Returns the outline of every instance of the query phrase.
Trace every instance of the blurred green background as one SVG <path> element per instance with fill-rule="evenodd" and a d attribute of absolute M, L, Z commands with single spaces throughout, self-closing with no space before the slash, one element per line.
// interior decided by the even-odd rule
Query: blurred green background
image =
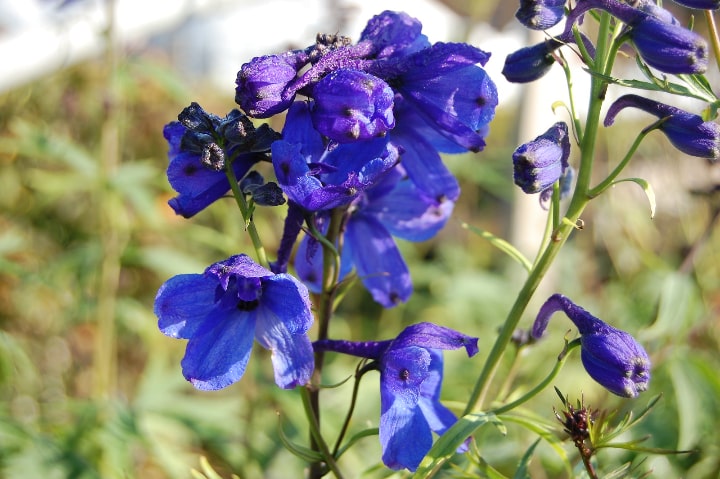
<path fill-rule="evenodd" d="M 193 100 L 220 116 L 234 107 L 232 80 L 224 90 L 201 78 L 183 76 L 162 48 L 108 49 L 102 57 L 65 68 L 0 94 L 0 478 L 187 478 L 205 456 L 221 477 L 270 478 L 301 477 L 304 464 L 282 448 L 278 428 L 296 443 L 307 444 L 307 430 L 298 392 L 275 388 L 266 351 L 256 348 L 244 378 L 221 392 L 197 392 L 182 377 L 179 365 L 185 343 L 160 335 L 152 309 L 156 289 L 173 274 L 201 272 L 209 263 L 252 249 L 232 201 L 222 200 L 189 221 L 175 216 L 166 202 L 173 195 L 164 173 L 167 163 L 162 127 Z M 677 153 L 659 133 L 650 136 L 625 175 L 647 178 L 658 196 L 657 215 L 651 221 L 646 197 L 630 182 L 595 200 L 584 216 L 585 227 L 568 243 L 521 325 L 528 328 L 540 303 L 551 293 L 560 291 L 599 317 L 635 335 L 650 353 L 654 364 L 650 390 L 634 401 L 614 397 L 592 382 L 575 354 L 554 384 L 574 402 L 582 396 L 587 405 L 620 413 L 641 408 L 657 393 L 663 396 L 651 414 L 625 440 L 649 435 L 647 446 L 694 451 L 669 457 L 607 450 L 597 453 L 600 471 L 609 471 L 630 460 L 638 466 L 627 478 L 653 470 L 653 477 L 720 478 L 720 358 L 719 352 L 720 274 L 720 172 L 717 167 Z M 401 244 L 417 290 L 408 303 L 384 312 L 359 286 L 347 297 L 331 327 L 331 337 L 357 339 L 392 338 L 408 324 L 429 320 L 480 337 L 481 354 L 469 360 L 460 352 L 447 352 L 443 399 L 459 412 L 523 279 L 523 270 L 484 240 L 461 226 L 462 221 L 518 242 L 538 232 L 524 222 L 544 217 L 535 200 L 520 207 L 512 180 L 511 154 L 516 145 L 541 133 L 554 121 L 547 110 L 540 130 L 522 137 L 518 130 L 526 97 L 501 104 L 484 152 L 448 158 L 448 164 L 461 180 L 463 193 L 453 219 L 436 239 L 422 244 Z M 522 350 L 514 366 L 508 353 L 492 391 L 499 400 L 521 395 L 549 373 L 571 324 L 557 315 L 545 340 Z M 476 435 L 483 460 L 510 477 L 520 458 L 537 436 L 508 421 L 506 430 L 488 425 Z M 349 477 L 385 477 L 390 473 L 381 466 L 377 437 L 367 437 L 339 461 Z M 622 156 L 636 132 L 651 121 L 641 118 L 604 134 L 598 157 L 598 176 Z M 350 434 L 378 424 L 377 376 L 370 373 L 363 382 Z M 324 430 L 332 442 L 343 418 L 351 389 L 351 382 L 322 394 Z M 552 412 L 563 407 L 552 388 L 524 406 L 523 412 L 549 423 L 558 442 L 566 439 Z M 529 474 L 534 478 L 564 477 L 562 454 L 544 441 L 536 450 Z M 280 235 L 285 207 L 259 210 L 254 216 L 267 249 L 274 252 Z M 325 384 L 337 384 L 352 374 L 355 362 L 330 355 Z M 504 24 L 508 14 L 490 2 L 472 15 Z M 561 446 L 574 465 L 578 459 L 570 441 Z M 450 469 L 440 477 L 467 477 Z"/>

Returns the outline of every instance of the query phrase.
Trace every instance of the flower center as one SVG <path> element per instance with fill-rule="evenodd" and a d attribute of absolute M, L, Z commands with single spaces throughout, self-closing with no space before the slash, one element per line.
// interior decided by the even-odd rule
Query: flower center
<path fill-rule="evenodd" d="M 239 300 L 236 306 L 238 310 L 245 311 L 251 311 L 258 307 L 259 302 L 257 299 L 249 301 Z"/>

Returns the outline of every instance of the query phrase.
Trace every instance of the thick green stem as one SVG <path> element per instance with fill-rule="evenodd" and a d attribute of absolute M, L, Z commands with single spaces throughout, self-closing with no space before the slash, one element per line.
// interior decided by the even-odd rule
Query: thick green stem
<path fill-rule="evenodd" d="M 339 250 L 326 245 L 337 245 L 345 212 L 344 208 L 338 208 L 332 211 L 327 233 L 323 242 L 323 290 L 320 296 L 320 302 L 318 310 L 318 340 L 328 339 L 329 324 L 333 314 L 335 294 L 339 276 Z M 319 389 L 313 386 L 309 392 L 310 413 L 319 426 L 320 420 Z M 324 351 L 315 351 L 315 367 L 312 379 L 312 385 L 320 385 L 324 361 Z M 315 463 L 310 466 L 309 479 L 319 479 L 324 473 L 322 464 Z M 319 451 L 320 444 L 314 434 L 311 438 L 311 448 Z"/>
<path fill-rule="evenodd" d="M 468 401 L 464 415 L 477 409 L 481 410 L 493 378 L 510 341 L 533 295 L 558 253 L 569 237 L 590 199 L 589 192 L 597 135 L 600 124 L 600 114 L 608 83 L 594 75 L 591 80 L 591 92 L 588 112 L 581 144 L 581 156 L 576 186 L 565 217 L 553 232 L 551 240 L 529 274 L 516 299 L 496 339 Z M 600 22 L 595 61 L 595 68 L 604 74 L 610 73 L 614 58 L 608 54 L 616 49 L 610 41 L 611 16 L 603 12 L 600 16 Z"/>

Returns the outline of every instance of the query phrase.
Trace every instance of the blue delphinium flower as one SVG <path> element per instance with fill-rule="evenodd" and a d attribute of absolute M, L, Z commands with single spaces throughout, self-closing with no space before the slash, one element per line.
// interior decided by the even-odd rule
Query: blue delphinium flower
<path fill-rule="evenodd" d="M 393 340 L 373 342 L 357 342 L 337 340 L 322 340 L 312 343 L 316 351 L 332 351 L 375 360 L 380 371 L 381 414 L 379 428 L 379 434 L 382 447 L 382 460 L 390 468 L 416 470 L 422 459 L 432 446 L 432 432 L 442 434 L 457 421 L 456 416 L 439 401 L 443 375 L 443 357 L 439 350 L 465 348 L 469 357 L 478 353 L 477 338 L 464 335 L 454 330 L 429 323 L 420 323 L 406 328 Z M 467 450 L 467 443 L 458 448 L 459 453 Z"/>
<path fill-rule="evenodd" d="M 574 44 L 576 40 L 572 30 L 567 30 L 557 37 L 553 37 L 535 45 L 522 48 L 508 55 L 505 60 L 502 73 L 509 82 L 516 83 L 528 83 L 536 80 L 548 73 L 555 61 L 554 51 L 568 44 Z M 595 49 L 590 40 L 584 34 L 580 33 L 583 45 L 592 57 L 595 53 Z"/>
<path fill-rule="evenodd" d="M 568 160 L 570 152 L 570 144 L 567 124 L 563 122 L 557 122 L 544 133 L 533 140 L 518 147 L 512 155 L 514 168 L 514 181 L 525 193 L 532 194 L 546 191 L 557 181 L 561 179 L 568 168 Z"/>
<path fill-rule="evenodd" d="M 417 187 L 411 179 L 406 176 L 402 167 L 398 165 L 386 174 L 378 184 L 359 195 L 351 204 L 347 212 L 344 240 L 341 256 L 341 279 L 354 268 L 363 284 L 377 302 L 388 308 L 408 300 L 413 289 L 409 270 L 395 242 L 394 237 L 410 241 L 423 241 L 432 237 L 445 225 L 453 210 L 454 202 L 448 199 L 431 197 Z M 322 250 L 312 237 L 306 236 L 301 242 L 294 263 L 299 277 L 314 291 L 319 291 L 322 277 Z M 327 224 L 328 214 L 317 217 L 321 232 L 323 224 Z"/>
<path fill-rule="evenodd" d="M 520 0 L 520 6 L 515 15 L 518 20 L 527 28 L 538 30 L 545 30 L 559 23 L 564 18 L 566 0 Z"/>
<path fill-rule="evenodd" d="M 608 12 L 628 26 L 627 34 L 641 57 L 647 64 L 663 72 L 672 74 L 693 73 L 703 73 L 708 67 L 708 45 L 703 37 L 679 24 L 670 13 L 657 6 L 651 7 L 648 2 L 640 2 L 637 7 L 618 0 L 585 0 L 577 5 L 568 16 L 565 29 L 566 33 L 587 11 L 597 8 Z"/>
<path fill-rule="evenodd" d="M 305 102 L 294 102 L 287 115 L 282 139 L 272 143 L 272 159 L 278 183 L 290 200 L 310 212 L 322 211 L 349 204 L 363 191 L 375 184 L 384 173 L 398 162 L 398 149 L 385 138 L 381 138 L 341 145 L 327 143 L 312 124 L 311 103 Z"/>
<path fill-rule="evenodd" d="M 629 334 L 603 322 L 561 294 L 554 294 L 542 306 L 533 325 L 532 336 L 538 340 L 543 334 L 550 318 L 556 311 L 563 311 L 577 327 L 581 335 L 581 359 L 586 370 L 593 379 L 614 394 L 625 397 L 637 397 L 639 393 L 647 389 L 650 378 L 650 360 L 644 348 Z"/>
<path fill-rule="evenodd" d="M 268 160 L 266 155 L 273 140 L 277 139 L 278 135 L 266 125 L 255 128 L 247 117 L 235 109 L 224 118 L 205 112 L 197 103 L 193 103 L 177 116 L 179 120 L 165 125 L 163 133 L 169 145 L 167 174 L 169 182 L 178 195 L 170 200 L 169 204 L 176 213 L 187 218 L 193 216 L 227 193 L 231 188 L 224 169 L 230 166 L 236 178 L 241 178 L 259 161 Z"/>
<path fill-rule="evenodd" d="M 163 284 L 157 293 L 154 308 L 161 332 L 171 337 L 189 340 L 181 363 L 183 374 L 196 388 L 203 390 L 221 389 L 239 380 L 245 372 L 254 339 L 271 352 L 276 384 L 283 388 L 291 388 L 308 383 L 314 368 L 313 350 L 307 332 L 313 321 L 307 288 L 292 276 L 285 274 L 275 274 L 255 263 L 247 255 L 237 255 L 209 266 L 203 274 L 186 274 L 175 276 Z"/>
<path fill-rule="evenodd" d="M 623 109 L 627 107 L 634 107 L 654 115 L 660 119 L 666 119 L 658 127 L 667 137 L 672 144 L 679 150 L 689 155 L 708 159 L 716 162 L 720 157 L 720 125 L 711 121 L 704 121 L 699 115 L 693 114 L 675 107 L 633 94 L 629 94 L 621 97 L 610 106 L 604 121 L 605 127 L 613 124 L 616 116 Z"/>
<path fill-rule="evenodd" d="M 365 140 L 392 130 L 399 119 L 393 116 L 393 95 L 400 95 L 415 107 L 437 132 L 463 148 L 478 151 L 485 145 L 483 140 L 497 104 L 497 90 L 482 67 L 491 55 L 469 45 L 460 43 L 438 43 L 431 45 L 421 31 L 421 23 L 405 14 L 386 11 L 370 20 L 356 45 L 341 37 L 320 35 L 316 45 L 280 56 L 260 57 L 242 66 L 237 80 L 236 99 L 250 115 L 267 116 L 289 106 L 298 93 L 315 100 L 311 112 L 315 126 L 327 137 L 337 142 Z"/>

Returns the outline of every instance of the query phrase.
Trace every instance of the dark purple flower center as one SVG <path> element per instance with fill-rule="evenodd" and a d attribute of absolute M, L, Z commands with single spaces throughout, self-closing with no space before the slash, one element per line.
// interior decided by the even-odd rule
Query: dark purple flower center
<path fill-rule="evenodd" d="M 259 301 L 256 299 L 249 301 L 239 300 L 236 306 L 238 310 L 243 311 L 251 311 L 255 309 L 259 305 Z"/>
<path fill-rule="evenodd" d="M 406 381 L 410 378 L 410 373 L 408 369 L 404 368 L 399 371 L 399 375 L 398 375 L 401 380 Z"/>

